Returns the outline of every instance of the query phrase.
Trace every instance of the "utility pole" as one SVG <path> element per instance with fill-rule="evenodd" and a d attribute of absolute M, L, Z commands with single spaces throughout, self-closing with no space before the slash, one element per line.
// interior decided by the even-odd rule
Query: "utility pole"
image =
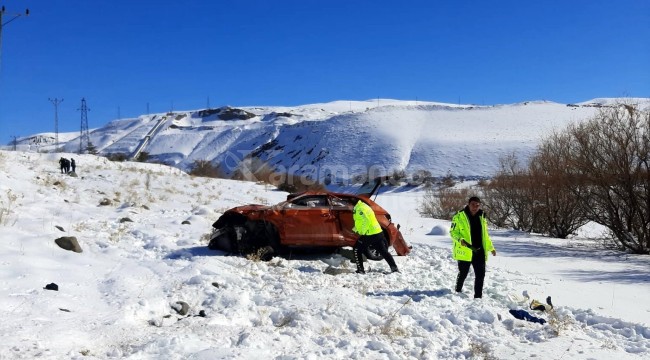
<path fill-rule="evenodd" d="M 49 101 L 54 105 L 55 113 L 54 119 L 55 123 L 55 151 L 56 151 L 59 145 L 59 141 L 58 120 L 58 105 L 65 99 L 61 98 L 63 99 L 53 98 L 55 99 L 48 98 Z"/>
<path fill-rule="evenodd" d="M 118 106 L 117 111 L 117 117 L 119 121 L 121 119 L 121 115 L 120 106 Z"/>
<path fill-rule="evenodd" d="M 80 141 L 79 154 L 83 154 L 88 147 L 90 143 L 88 126 L 88 122 L 87 113 L 90 109 L 88 108 L 84 97 L 81 100 L 81 107 L 77 110 L 81 111 Z"/>
<path fill-rule="evenodd" d="M 24 14 L 10 14 L 6 13 L 6 10 L 4 4 L 0 9 L 0 67 L 1 69 L 2 39 L 2 28 L 19 17 L 23 15 Z M 12 18 L 5 22 L 3 22 L 3 15 L 8 15 Z M 29 9 L 26 9 L 24 15 L 27 16 L 29 15 Z"/>
<path fill-rule="evenodd" d="M 17 136 L 13 135 L 10 137 L 13 137 L 13 151 L 16 151 L 17 149 Z"/>
<path fill-rule="evenodd" d="M 150 114 L 149 102 L 147 102 L 146 105 L 146 113 L 147 115 Z"/>

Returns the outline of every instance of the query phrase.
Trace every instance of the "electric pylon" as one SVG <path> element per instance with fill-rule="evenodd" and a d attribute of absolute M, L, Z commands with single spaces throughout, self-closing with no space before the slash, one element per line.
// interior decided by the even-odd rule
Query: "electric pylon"
<path fill-rule="evenodd" d="M 55 118 L 54 116 L 55 124 L 55 151 L 58 151 L 59 141 L 58 120 L 58 106 L 63 100 L 64 99 L 53 98 L 55 99 L 48 98 L 49 101 L 53 103 L 55 110 Z"/>
<path fill-rule="evenodd" d="M 81 106 L 79 110 L 81 111 L 81 120 L 80 135 L 80 139 L 79 154 L 84 153 L 90 143 L 88 125 L 88 120 L 87 113 L 89 110 L 86 103 L 85 98 L 82 98 L 81 102 Z"/>

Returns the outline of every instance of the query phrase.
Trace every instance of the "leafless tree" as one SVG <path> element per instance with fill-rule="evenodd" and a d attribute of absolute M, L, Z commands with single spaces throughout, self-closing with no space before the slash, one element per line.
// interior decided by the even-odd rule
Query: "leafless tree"
<path fill-rule="evenodd" d="M 571 150 L 572 140 L 570 134 L 563 132 L 555 132 L 543 141 L 535 154 L 531 158 L 529 165 L 529 174 L 535 181 L 537 188 L 535 202 L 535 211 L 537 215 L 536 231 L 553 237 L 564 238 L 572 234 L 579 228 L 588 222 L 584 212 L 584 207 L 581 202 L 581 197 L 585 191 L 584 187 L 575 187 L 572 192 L 571 184 L 576 174 L 571 165 Z"/>
<path fill-rule="evenodd" d="M 469 197 L 473 195 L 472 190 L 466 188 L 460 189 L 456 189 L 445 187 L 438 188 L 430 187 L 425 191 L 425 195 L 420 203 L 419 213 L 423 216 L 447 220 L 451 220 L 454 214 L 465 206 Z"/>
<path fill-rule="evenodd" d="M 585 206 L 588 218 L 609 228 L 623 248 L 636 253 L 646 254 L 650 253 L 650 110 L 641 111 L 635 105 L 621 105 L 612 107 L 602 108 L 597 116 L 588 122 L 572 126 L 569 131 L 572 140 L 570 152 L 572 161 L 567 165 L 574 177 L 571 188 Z"/>
<path fill-rule="evenodd" d="M 484 197 L 483 201 L 487 216 L 492 223 L 501 227 L 511 227 L 515 229 L 530 232 L 536 229 L 538 220 L 536 197 L 536 193 L 540 191 L 537 187 L 527 168 L 522 165 L 515 153 L 500 158 L 500 169 L 494 178 L 486 183 L 483 189 Z"/>

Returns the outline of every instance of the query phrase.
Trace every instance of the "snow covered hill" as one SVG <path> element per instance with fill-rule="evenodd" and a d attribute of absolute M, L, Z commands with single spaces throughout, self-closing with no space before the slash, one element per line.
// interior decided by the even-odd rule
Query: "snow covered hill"
<path fill-rule="evenodd" d="M 0 151 L 0 307 L 4 314 L 0 326 L 0 359 L 411 359 L 646 359 L 650 354 L 650 257 L 594 249 L 586 239 L 548 239 L 506 230 L 491 230 L 498 255 L 489 259 L 483 300 L 450 292 L 458 267 L 450 256 L 449 222 L 419 217 L 416 205 L 423 194 L 416 191 L 389 191 L 378 196 L 377 202 L 388 209 L 414 250 L 407 256 L 395 258 L 402 273 L 386 274 L 386 262 L 372 262 L 366 275 L 353 274 L 353 264 L 339 255 L 297 255 L 260 262 L 208 250 L 204 236 L 224 209 L 247 203 L 273 204 L 287 196 L 269 186 L 248 182 L 192 177 L 171 166 L 113 161 L 90 155 Z M 517 302 L 524 291 L 540 301 L 552 295 L 556 315 L 529 310 L 534 316 L 550 321 L 543 325 L 514 318 L 508 311 L 528 309 L 528 302 Z M 76 158 L 78 177 L 61 174 L 57 162 L 60 156 Z M 75 236 L 83 252 L 66 251 L 55 244 L 55 238 Z M 464 289 L 471 295 L 471 274 Z M 58 286 L 58 291 L 44 289 L 53 282 Z"/>
<path fill-rule="evenodd" d="M 410 175 L 424 169 L 434 175 L 491 176 L 497 170 L 499 157 L 515 152 L 523 158 L 527 157 L 543 136 L 566 127 L 569 123 L 583 121 L 594 116 L 600 107 L 622 102 L 638 104 L 644 108 L 650 106 L 649 98 L 597 99 L 576 104 L 562 104 L 540 101 L 491 106 L 461 105 L 380 99 L 369 101 L 341 101 L 292 107 L 252 107 L 208 109 L 144 115 L 137 118 L 116 120 L 91 132 L 90 139 L 102 155 L 115 154 L 133 155 L 145 151 L 151 160 L 189 171 L 196 160 L 208 160 L 227 174 L 234 172 L 241 160 L 251 155 L 271 165 L 276 171 L 306 175 L 322 180 L 329 176 L 345 181 L 355 175 L 367 173 L 370 169 L 378 173 L 390 174 L 395 170 L 404 170 Z M 19 140 L 17 148 L 26 151 L 53 151 L 52 134 L 40 134 Z M 77 152 L 79 148 L 78 134 L 69 133 L 59 136 L 64 152 Z"/>

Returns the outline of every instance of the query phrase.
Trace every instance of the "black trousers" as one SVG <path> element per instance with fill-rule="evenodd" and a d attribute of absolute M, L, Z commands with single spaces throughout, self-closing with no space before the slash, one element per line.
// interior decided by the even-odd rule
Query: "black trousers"
<path fill-rule="evenodd" d="M 475 278 L 474 289 L 474 298 L 481 298 L 486 270 L 486 266 L 485 255 L 483 251 L 478 251 L 473 254 L 471 262 L 467 261 L 458 261 L 459 272 L 457 277 L 455 291 L 458 292 L 462 292 L 463 285 L 468 275 L 470 267 L 473 266 Z"/>
<path fill-rule="evenodd" d="M 357 272 L 364 272 L 363 255 L 368 247 L 371 246 L 381 254 L 391 268 L 391 271 L 397 271 L 397 266 L 392 256 L 388 250 L 383 232 L 373 235 L 361 235 L 354 246 L 354 255 L 357 268 Z"/>

